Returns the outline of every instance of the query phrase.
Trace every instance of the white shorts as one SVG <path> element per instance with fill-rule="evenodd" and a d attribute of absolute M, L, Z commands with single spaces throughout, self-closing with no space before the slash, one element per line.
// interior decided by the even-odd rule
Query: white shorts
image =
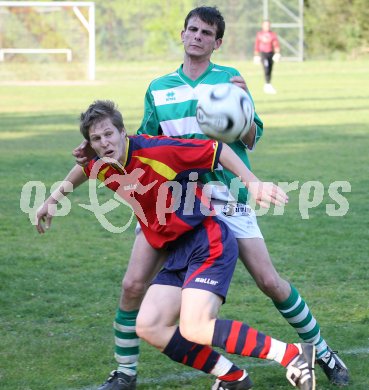
<path fill-rule="evenodd" d="M 246 204 L 236 203 L 229 203 L 216 200 L 211 202 L 216 212 L 218 218 L 227 224 L 227 225 L 232 231 L 237 239 L 242 238 L 259 238 L 263 239 L 263 236 L 258 225 L 256 215 L 254 210 L 250 206 Z"/>

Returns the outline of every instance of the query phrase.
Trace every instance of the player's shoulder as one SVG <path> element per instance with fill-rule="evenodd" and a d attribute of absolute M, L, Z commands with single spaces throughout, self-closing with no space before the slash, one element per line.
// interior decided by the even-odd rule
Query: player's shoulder
<path fill-rule="evenodd" d="M 208 141 L 208 138 L 203 139 L 188 139 L 180 137 L 171 137 L 164 135 L 155 135 L 155 136 L 147 134 L 135 134 L 137 135 L 132 135 L 128 137 L 130 141 L 130 148 L 134 150 L 137 149 L 146 147 L 169 146 L 188 146 L 196 144 L 201 144 L 205 142 L 203 141 Z"/>
<path fill-rule="evenodd" d="M 135 150 L 152 147 L 162 143 L 169 138 L 170 139 L 169 137 L 158 135 L 153 136 L 153 135 L 143 133 L 141 134 L 131 135 L 128 137 L 130 142 L 129 145 L 130 149 Z"/>
<path fill-rule="evenodd" d="M 142 133 L 144 134 L 138 134 L 130 135 L 128 136 L 129 142 L 129 147 L 134 149 L 138 147 L 140 145 L 150 142 L 150 141 L 152 138 L 152 136 L 148 134 Z"/>
<path fill-rule="evenodd" d="M 229 74 L 232 78 L 232 76 L 236 76 L 240 75 L 240 73 L 236 68 L 222 65 L 217 64 L 213 64 L 212 72 L 223 72 Z"/>
<path fill-rule="evenodd" d="M 166 74 L 165 74 L 154 79 L 150 82 L 149 87 L 150 90 L 157 90 L 164 89 L 168 88 L 168 84 L 176 83 L 175 82 L 179 80 L 179 75 L 177 70 L 174 71 Z"/>

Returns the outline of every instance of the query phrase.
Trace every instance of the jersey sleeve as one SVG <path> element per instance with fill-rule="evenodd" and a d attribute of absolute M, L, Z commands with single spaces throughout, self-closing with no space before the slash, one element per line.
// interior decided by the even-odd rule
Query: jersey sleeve
<path fill-rule="evenodd" d="M 86 177 L 88 177 L 89 179 L 91 172 L 91 160 L 86 166 L 82 167 L 84 174 L 85 172 Z"/>
<path fill-rule="evenodd" d="M 260 53 L 260 47 L 259 49 L 260 39 L 260 35 L 259 31 L 256 35 L 254 47 L 254 54 L 257 55 Z"/>
<path fill-rule="evenodd" d="M 263 133 L 263 123 L 262 121 L 256 112 L 255 110 L 254 117 L 254 123 L 256 124 L 256 128 L 254 146 L 258 142 L 261 137 Z M 250 92 L 248 90 L 248 93 L 254 105 L 254 101 L 252 96 Z M 255 109 L 255 104 L 254 107 Z"/>
<path fill-rule="evenodd" d="M 253 150 L 255 149 L 256 144 L 259 140 L 261 137 L 263 133 L 263 123 L 262 121 L 256 112 L 254 114 L 254 123 L 256 124 L 256 128 L 254 141 L 252 146 L 248 146 L 244 144 L 241 140 L 235 142 L 241 143 L 245 148 L 246 148 L 252 151 Z M 248 95 L 249 95 L 253 103 L 254 103 L 253 99 L 249 91 L 248 90 Z"/>
<path fill-rule="evenodd" d="M 254 121 L 256 125 L 256 131 L 255 140 L 255 144 L 258 142 L 263 134 L 263 123 L 262 121 L 256 112 L 255 111 Z"/>
<path fill-rule="evenodd" d="M 219 159 L 223 144 L 220 142 L 213 140 L 185 140 L 184 148 L 177 151 L 176 164 L 180 164 L 181 169 L 178 169 L 178 173 L 176 179 L 177 180 L 188 177 L 190 173 L 195 171 L 201 175 L 205 173 L 214 171 L 217 167 L 219 163 Z"/>
<path fill-rule="evenodd" d="M 280 51 L 280 47 L 278 37 L 276 33 L 273 33 L 273 42 L 272 40 L 273 47 L 273 51 L 278 52 Z"/>
<path fill-rule="evenodd" d="M 157 135 L 161 135 L 160 123 L 157 117 L 153 96 L 151 92 L 151 88 L 149 87 L 146 92 L 144 102 L 144 113 L 142 121 L 140 126 L 136 134 L 146 134 L 155 136 Z"/>
<path fill-rule="evenodd" d="M 134 160 L 138 159 L 147 166 L 148 165 L 162 176 L 169 180 L 181 180 L 189 177 L 192 172 L 196 172 L 200 175 L 214 171 L 217 168 L 222 148 L 222 143 L 215 140 L 205 139 L 184 139 L 164 136 L 158 137 L 150 137 L 143 135 L 135 139 L 135 149 L 137 149 L 133 156 Z"/>

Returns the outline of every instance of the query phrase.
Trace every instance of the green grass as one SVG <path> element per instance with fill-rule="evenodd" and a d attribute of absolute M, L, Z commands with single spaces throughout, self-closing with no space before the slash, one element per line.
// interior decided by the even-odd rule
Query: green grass
<path fill-rule="evenodd" d="M 22 186 L 30 180 L 44 182 L 48 190 L 55 181 L 60 180 L 74 163 L 71 151 L 81 140 L 78 130 L 78 115 L 96 98 L 114 99 L 122 109 L 128 129 L 133 133 L 140 121 L 145 90 L 151 79 L 176 67 L 176 63 L 114 63 L 97 66 L 97 83 L 63 84 L 0 84 L 0 148 L 1 156 L 0 257 L 0 387 L 5 390 L 15 389 L 50 390 L 92 389 L 102 382 L 114 367 L 112 323 L 119 296 L 121 279 L 125 269 L 134 237 L 133 226 L 122 235 L 112 234 L 103 229 L 93 215 L 77 205 L 88 202 L 88 188 L 82 188 L 70 197 L 73 208 L 67 218 L 55 218 L 51 231 L 40 237 L 26 215 L 19 209 Z M 308 62 L 299 64 L 281 63 L 276 66 L 273 82 L 279 94 L 273 96 L 263 95 L 261 69 L 249 63 L 234 63 L 248 81 L 259 114 L 266 124 L 264 137 L 251 157 L 254 171 L 261 178 L 278 182 L 298 182 L 298 189 L 290 192 L 290 202 L 283 216 L 273 216 L 272 211 L 258 219 L 269 249 L 278 270 L 297 287 L 320 323 L 323 335 L 334 349 L 338 349 L 350 369 L 352 378 L 350 389 L 360 390 L 369 389 L 369 334 L 368 279 L 369 205 L 368 201 L 369 175 L 369 81 L 367 76 L 368 62 Z M 245 321 L 265 332 L 287 341 L 296 341 L 296 334 L 277 313 L 269 299 L 260 292 L 244 269 L 238 265 L 226 304 L 222 309 L 221 316 Z M 209 389 L 213 378 L 171 362 L 143 342 L 139 370 L 139 389 Z M 248 368 L 258 390 L 288 389 L 282 368 L 253 359 L 230 356 L 235 362 Z M 298 204 L 302 185 L 309 181 L 320 181 L 325 188 L 322 204 L 309 210 L 309 219 L 302 219 Z M 342 194 L 349 201 L 349 211 L 344 217 L 329 217 L 325 209 L 328 203 L 339 205 L 328 195 L 328 186 L 335 181 L 348 181 L 352 192 Z M 110 221 L 119 227 L 129 219 L 128 211 L 120 207 L 109 215 Z M 318 390 L 332 389 L 318 367 L 317 372 Z M 111 192 L 100 191 L 100 201 L 111 199 Z"/>

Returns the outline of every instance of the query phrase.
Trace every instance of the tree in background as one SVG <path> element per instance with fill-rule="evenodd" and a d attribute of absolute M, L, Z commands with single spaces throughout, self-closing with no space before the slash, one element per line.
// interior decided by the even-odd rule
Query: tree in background
<path fill-rule="evenodd" d="M 183 17 L 193 5 L 193 0 L 180 0 L 176 1 L 164 0 L 127 0 L 123 1 L 117 0 L 112 0 L 108 2 L 96 2 L 96 15 L 98 55 L 101 59 L 108 60 L 112 58 L 119 60 L 137 60 L 146 59 L 176 52 L 181 53 L 180 37 L 179 33 L 182 27 Z"/>
<path fill-rule="evenodd" d="M 363 48 L 369 49 L 369 9 L 367 0 L 305 0 L 304 5 L 304 22 L 306 53 L 308 57 L 321 57 L 326 58 L 336 53 L 351 54 L 354 50 L 359 51 Z"/>

